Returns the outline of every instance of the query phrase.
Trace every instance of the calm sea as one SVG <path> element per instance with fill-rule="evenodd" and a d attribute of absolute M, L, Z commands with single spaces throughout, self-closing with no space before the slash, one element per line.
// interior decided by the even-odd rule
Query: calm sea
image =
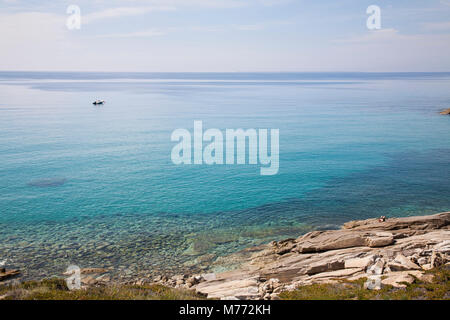
<path fill-rule="evenodd" d="M 28 278 L 61 274 L 70 263 L 85 267 L 113 267 L 116 275 L 131 276 L 148 273 L 220 270 L 220 257 L 246 247 L 278 239 L 297 236 L 314 229 L 336 228 L 345 221 L 385 215 L 389 217 L 436 213 L 450 210 L 450 117 L 438 115 L 439 110 L 450 108 L 450 73 L 88 73 L 0 72 L 0 259 L 8 267 L 20 268 Z M 202 120 L 205 129 L 271 128 L 280 130 L 280 169 L 276 176 L 260 176 L 260 165 L 175 166 L 171 160 L 171 132 L 180 127 L 192 131 L 194 120 Z M 104 106 L 92 106 L 94 99 L 106 99 Z"/>

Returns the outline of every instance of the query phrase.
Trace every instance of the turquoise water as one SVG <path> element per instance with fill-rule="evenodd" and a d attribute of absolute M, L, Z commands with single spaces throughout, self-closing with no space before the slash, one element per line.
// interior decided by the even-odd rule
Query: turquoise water
<path fill-rule="evenodd" d="M 335 228 L 347 220 L 381 216 L 401 216 L 450 211 L 450 140 L 450 118 L 437 114 L 441 110 L 450 107 L 450 73 L 431 74 L 297 73 L 210 74 L 194 73 L 52 73 L 0 72 L 0 261 L 7 259 L 7 266 L 21 268 L 29 278 L 60 273 L 69 265 L 113 267 L 117 274 L 127 276 L 163 271 L 176 272 L 211 268 L 217 258 L 242 248 L 276 239 L 295 236 L 314 229 Z M 276 176 L 260 176 L 260 165 L 175 166 L 170 159 L 171 150 L 175 143 L 170 141 L 171 132 L 179 127 L 192 130 L 194 120 L 202 120 L 205 129 L 269 128 L 280 129 L 280 170 Z M 94 106 L 90 103 L 97 98 L 108 101 L 105 106 Z"/>

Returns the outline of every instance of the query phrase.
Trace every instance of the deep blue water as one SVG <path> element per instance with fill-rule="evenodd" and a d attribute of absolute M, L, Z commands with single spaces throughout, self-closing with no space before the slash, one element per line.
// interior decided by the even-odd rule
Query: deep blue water
<path fill-rule="evenodd" d="M 82 266 L 112 266 L 121 274 L 167 270 L 175 272 L 185 268 L 208 268 L 216 258 L 251 245 L 300 234 L 318 228 L 334 228 L 348 220 L 381 216 L 401 216 L 450 211 L 450 140 L 450 118 L 437 114 L 441 110 L 450 107 L 450 73 L 94 73 L 0 72 L 0 261 L 7 259 L 7 265 L 24 269 L 27 276 L 49 275 L 62 271 L 72 262 Z M 269 128 L 280 129 L 280 170 L 275 176 L 259 176 L 260 165 L 175 166 L 170 159 L 171 150 L 175 143 L 170 141 L 171 132 L 179 127 L 192 130 L 194 120 L 202 120 L 205 129 Z M 90 103 L 98 98 L 108 101 L 105 106 L 94 106 Z"/>

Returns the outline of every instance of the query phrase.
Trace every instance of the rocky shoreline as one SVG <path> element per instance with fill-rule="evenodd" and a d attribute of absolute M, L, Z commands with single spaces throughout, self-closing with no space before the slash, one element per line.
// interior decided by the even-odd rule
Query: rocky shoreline
<path fill-rule="evenodd" d="M 331 283 L 344 280 L 355 280 L 367 277 L 366 288 L 376 290 L 387 284 L 398 288 L 405 287 L 405 283 L 413 283 L 415 278 L 425 281 L 432 281 L 424 271 L 450 263 L 450 211 L 429 216 L 422 216 L 386 219 L 373 219 L 348 222 L 339 230 L 313 231 L 295 239 L 288 239 L 241 251 L 224 258 L 231 263 L 239 263 L 240 267 L 236 270 L 215 274 L 213 273 L 193 276 L 181 275 L 168 278 L 160 277 L 154 280 L 165 285 L 181 288 L 189 288 L 209 298 L 222 299 L 276 299 L 282 291 L 293 290 L 301 286 L 317 283 Z"/>
<path fill-rule="evenodd" d="M 346 222 L 339 230 L 314 231 L 294 239 L 288 239 L 242 250 L 220 259 L 214 263 L 225 268 L 238 267 L 231 271 L 203 274 L 147 277 L 121 283 L 137 285 L 157 284 L 178 289 L 188 289 L 207 298 L 218 299 L 277 299 L 281 292 L 290 291 L 302 286 L 319 283 L 336 283 L 342 281 L 353 281 L 366 278 L 365 286 L 366 290 L 378 290 L 385 286 L 402 288 L 418 279 L 422 281 L 431 281 L 432 276 L 424 271 L 449 264 L 450 250 L 450 211 L 433 215 L 399 218 L 385 218 Z M 81 269 L 81 285 L 85 288 L 118 284 L 110 275 L 111 269 L 97 268 Z M 6 279 L 18 276 L 18 270 L 4 270 L 0 271 L 0 283 L 15 281 Z"/>

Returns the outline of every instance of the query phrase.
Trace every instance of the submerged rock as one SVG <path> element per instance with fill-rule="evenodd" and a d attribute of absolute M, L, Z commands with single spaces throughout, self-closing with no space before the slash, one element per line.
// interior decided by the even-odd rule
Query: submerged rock
<path fill-rule="evenodd" d="M 67 180 L 66 178 L 45 178 L 47 179 L 43 179 L 33 180 L 28 183 L 29 186 L 38 187 L 55 187 L 60 186 L 65 184 Z"/>
<path fill-rule="evenodd" d="M 7 270 L 4 268 L 0 268 L 0 281 L 1 281 L 12 278 L 19 275 L 20 273 L 20 271 L 18 270 Z"/>

